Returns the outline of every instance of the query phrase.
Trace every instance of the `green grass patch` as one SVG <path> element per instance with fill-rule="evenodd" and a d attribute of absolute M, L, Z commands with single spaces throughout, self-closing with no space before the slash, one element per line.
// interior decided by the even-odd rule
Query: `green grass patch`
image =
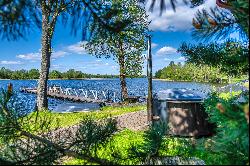
<path fill-rule="evenodd" d="M 29 123 L 25 124 L 24 129 L 26 126 L 26 130 L 30 131 L 43 128 L 46 129 L 49 125 L 50 129 L 54 129 L 58 127 L 65 127 L 74 125 L 79 123 L 85 118 L 89 116 L 90 116 L 94 119 L 98 120 L 99 119 L 103 119 L 103 118 L 116 116 L 132 112 L 143 111 L 141 110 L 146 110 L 146 106 L 144 105 L 138 105 L 134 106 L 115 106 L 117 107 L 108 106 L 102 107 L 101 110 L 90 112 L 85 112 L 65 113 L 56 113 L 49 111 L 40 111 L 38 115 L 39 116 L 36 116 L 36 112 L 31 113 L 31 114 L 24 118 L 27 118 Z M 39 123 L 40 120 L 43 123 Z"/>
<path fill-rule="evenodd" d="M 241 91 L 232 91 L 232 93 L 228 92 L 226 93 L 224 92 L 219 94 L 219 98 L 226 100 L 228 100 L 232 98 L 241 94 L 243 92 Z"/>
<path fill-rule="evenodd" d="M 132 157 L 131 154 L 131 150 L 130 152 L 131 145 L 133 145 L 138 148 L 142 146 L 145 142 L 144 136 L 144 132 L 140 131 L 133 131 L 126 129 L 116 134 L 112 137 L 110 142 L 106 145 L 99 148 L 97 152 L 98 156 L 104 159 L 115 161 L 122 165 L 135 165 L 140 164 L 140 159 L 137 157 Z M 166 137 L 163 142 L 159 151 L 159 155 L 162 156 L 175 156 L 179 155 L 188 156 L 189 144 L 186 144 L 189 139 L 183 138 L 170 137 Z M 64 162 L 63 164 L 68 165 L 75 165 L 86 164 L 86 161 L 80 159 L 74 158 Z M 113 154 L 115 154 L 116 158 L 113 157 Z M 87 163 L 90 164 L 92 163 Z"/>
<path fill-rule="evenodd" d="M 240 78 L 232 78 L 230 83 L 237 83 L 247 79 L 247 77 L 244 77 Z"/>

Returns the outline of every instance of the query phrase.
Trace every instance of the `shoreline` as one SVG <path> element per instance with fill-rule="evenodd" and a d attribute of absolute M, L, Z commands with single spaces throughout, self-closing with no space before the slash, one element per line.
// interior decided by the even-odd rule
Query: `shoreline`
<path fill-rule="evenodd" d="M 222 85 L 226 83 L 217 83 L 205 82 L 193 81 L 177 80 L 162 79 L 156 78 L 151 79 L 154 81 L 174 82 L 190 82 L 188 83 L 193 82 L 197 83 L 210 84 L 222 84 Z M 82 78 L 66 79 L 62 78 L 52 79 L 47 79 L 50 80 L 102 80 L 115 79 L 119 79 L 119 77 L 115 77 L 117 78 Z M 37 81 L 40 79 L 0 79 L 0 81 L 30 81 L 34 80 Z M 147 77 L 140 77 L 138 78 L 143 78 L 147 79 Z M 135 79 L 133 78 L 126 78 L 129 79 Z M 243 79 L 238 79 L 241 80 L 245 80 Z"/>
<path fill-rule="evenodd" d="M 58 78 L 56 79 L 47 79 L 50 80 L 96 80 L 111 79 L 117 79 L 115 78 L 80 78 L 68 79 Z M 26 80 L 37 80 L 37 81 L 40 79 L 0 79 L 0 81 L 3 80 L 21 80 L 19 81 Z"/>

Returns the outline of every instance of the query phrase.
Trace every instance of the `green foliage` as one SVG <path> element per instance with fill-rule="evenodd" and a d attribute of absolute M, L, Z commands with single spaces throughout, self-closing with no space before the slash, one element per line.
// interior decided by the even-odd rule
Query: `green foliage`
<path fill-rule="evenodd" d="M 102 13 L 102 17 L 106 18 L 108 24 L 117 28 L 113 31 L 108 30 L 102 28 L 102 24 L 94 21 L 91 27 L 92 37 L 90 41 L 84 46 L 87 51 L 91 54 L 97 57 L 103 57 L 109 58 L 111 55 L 115 61 L 120 65 L 120 74 L 128 76 L 136 76 L 141 74 L 143 60 L 142 51 L 144 51 L 146 47 L 146 34 L 148 30 L 148 26 L 147 17 L 146 13 L 143 7 L 139 5 L 137 0 L 127 0 L 129 1 L 121 0 L 116 0 L 111 2 L 109 10 Z"/>
<path fill-rule="evenodd" d="M 220 83 L 226 79 L 222 80 L 223 77 L 226 77 L 226 75 L 220 72 L 218 68 L 212 67 L 206 66 L 208 65 L 203 65 L 197 66 L 193 64 L 189 63 L 184 64 L 183 66 L 179 64 L 180 65 L 173 64 L 172 62 L 172 65 L 168 65 L 168 66 L 161 69 L 156 72 L 155 75 L 156 78 L 165 79 L 175 81 L 192 81 L 203 82 Z"/>
<path fill-rule="evenodd" d="M 178 50 L 187 60 L 187 62 L 192 63 L 198 65 L 207 65 L 213 67 L 215 67 L 219 69 L 221 73 L 225 73 L 229 76 L 234 77 L 239 77 L 245 74 L 245 75 L 248 74 L 249 62 L 248 64 L 249 57 L 248 53 L 249 49 L 248 48 L 248 44 L 239 43 L 239 42 L 228 41 L 222 44 L 214 43 L 213 43 L 206 45 L 200 43 L 199 45 L 194 45 L 183 43 L 181 46 Z"/>
<path fill-rule="evenodd" d="M 240 24 L 240 25 L 247 35 L 249 35 L 249 21 L 246 20 L 249 20 L 249 1 L 245 0 L 236 0 L 238 1 L 233 1 L 231 2 L 232 6 L 231 11 L 236 19 L 237 19 L 238 24 Z"/>
<path fill-rule="evenodd" d="M 58 79 L 63 78 L 63 74 L 60 72 L 56 70 L 52 70 L 49 74 L 49 78 L 54 79 Z"/>
<path fill-rule="evenodd" d="M 28 71 L 28 78 L 31 79 L 38 79 L 40 75 L 39 70 L 37 69 L 32 69 Z"/>
<path fill-rule="evenodd" d="M 152 126 L 151 125 L 149 130 L 145 132 L 144 139 L 145 143 L 140 146 L 132 146 L 131 151 L 131 156 L 141 158 L 141 162 L 146 162 L 148 163 L 151 158 L 159 156 L 159 150 L 163 142 L 164 138 L 167 132 L 167 126 L 165 122 L 160 121 L 160 123 L 154 124 Z"/>
<path fill-rule="evenodd" d="M 233 96 L 238 96 L 243 92 L 241 91 L 232 91 L 232 93 L 228 92 L 227 93 L 223 92 L 219 94 L 218 95 L 219 98 L 226 100 L 230 100 L 232 97 Z"/>
<path fill-rule="evenodd" d="M 40 74 L 39 75 L 39 70 L 37 69 L 32 69 L 28 71 L 23 69 L 22 70 L 18 70 L 14 71 L 7 69 L 3 67 L 0 70 L 0 78 L 3 79 L 11 79 L 15 80 L 20 79 L 38 79 Z"/>
<path fill-rule="evenodd" d="M 99 155 L 103 158 L 114 161 L 121 165 L 137 165 L 145 161 L 145 157 L 149 155 L 148 152 L 154 152 L 157 148 L 159 156 L 178 156 L 180 155 L 185 156 L 188 151 L 187 151 L 189 144 L 185 138 L 180 138 L 168 137 L 161 135 L 165 132 L 158 132 L 155 127 L 154 130 L 138 131 L 124 130 L 118 133 L 111 137 L 110 144 L 106 144 L 105 146 L 101 147 L 97 150 L 98 155 Z M 90 164 L 88 162 L 74 158 L 74 159 L 67 160 L 63 163 L 67 165 L 69 164 L 76 165 L 83 164 Z M 157 142 L 151 139 L 161 140 L 161 145 Z M 157 146 L 150 147 L 150 142 Z"/>
<path fill-rule="evenodd" d="M 58 159 L 64 156 L 75 157 L 83 159 L 92 162 L 102 164 L 114 164 L 114 162 L 103 159 L 97 156 L 96 151 L 98 147 L 103 146 L 109 142 L 109 138 L 117 131 L 115 120 L 110 118 L 97 121 L 89 116 L 83 117 L 75 130 L 71 129 L 57 130 L 57 128 L 51 128 L 51 124 L 56 117 L 51 117 L 52 114 L 46 111 L 37 111 L 27 116 L 20 116 L 17 112 L 21 110 L 11 109 L 10 104 L 12 95 L 10 92 L 2 91 L 0 98 L 0 130 L 1 128 L 0 137 L 0 159 L 1 163 L 16 165 L 38 164 L 49 164 L 56 163 Z"/>
<path fill-rule="evenodd" d="M 80 71 L 77 71 L 73 69 L 69 69 L 69 70 L 65 72 L 61 72 L 56 70 L 52 70 L 49 74 L 49 78 L 52 79 L 73 79 L 90 78 L 117 78 L 120 76 L 114 75 L 110 75 L 90 74 L 84 73 Z M 38 79 L 40 75 L 39 71 L 38 69 L 22 70 L 24 69 L 20 70 L 13 71 L 2 67 L 0 70 L 0 79 L 11 79 L 15 80 L 24 79 Z"/>
<path fill-rule="evenodd" d="M 0 23 L 1 27 L 0 32 L 0 37 L 3 39 L 12 40 L 16 40 L 20 38 L 24 38 L 28 31 L 33 29 L 35 27 L 41 28 L 39 17 L 39 14 L 34 7 L 35 3 L 31 0 L 19 0 L 13 1 L 5 0 L 1 0 L 0 3 Z M 27 17 L 27 12 L 29 15 L 29 17 Z"/>
<path fill-rule="evenodd" d="M 1 159 L 4 163 L 17 164 L 23 164 L 34 163 L 38 164 L 40 163 L 49 164 L 58 157 L 58 154 L 53 147 L 44 145 L 46 144 L 35 139 L 25 136 L 29 132 L 37 133 L 40 132 L 45 132 L 49 130 L 49 123 L 51 119 L 44 117 L 44 120 L 41 122 L 39 118 L 36 118 L 36 124 L 28 118 L 24 118 L 19 110 L 14 109 L 14 105 L 13 104 L 14 100 L 12 95 L 8 92 L 2 91 L 0 97 L 1 101 L 0 112 L 0 146 L 1 148 L 0 153 Z M 41 155 L 39 158 L 35 155 L 40 153 L 45 155 Z M 31 123 L 36 127 L 30 129 Z M 30 158 L 30 160 L 26 159 Z"/>
<path fill-rule="evenodd" d="M 124 130 L 120 132 L 115 134 L 111 139 L 110 144 L 106 144 L 105 146 L 100 147 L 100 149 L 98 149 L 97 153 L 104 158 L 110 160 L 114 160 L 118 161 L 118 163 L 122 165 L 127 164 L 131 165 L 137 163 L 138 165 L 139 160 L 137 159 L 130 158 L 129 155 L 130 149 L 132 144 L 137 145 L 142 144 L 144 139 L 143 138 L 143 132 L 136 132 L 129 130 Z M 63 163 L 66 165 L 70 164 L 77 165 L 82 164 L 80 163 L 89 164 L 83 162 L 85 161 L 74 158 L 74 159 L 67 160 Z"/>
<path fill-rule="evenodd" d="M 61 72 L 56 70 L 51 71 L 49 74 L 49 78 L 54 79 L 73 79 L 90 78 L 117 78 L 120 76 L 114 75 L 109 75 L 105 74 L 107 75 L 95 74 L 91 74 L 83 73 L 83 72 L 72 69 L 69 69 L 69 70 L 65 72 Z"/>
<path fill-rule="evenodd" d="M 223 161 L 230 164 L 243 165 L 249 163 L 249 109 L 245 107 L 247 107 L 247 103 L 239 103 L 238 100 L 239 96 L 244 97 L 248 102 L 249 94 L 244 92 L 239 95 L 233 96 L 229 98 L 225 99 L 219 97 L 216 93 L 211 95 L 204 103 L 205 109 L 209 116 L 209 120 L 217 125 L 216 134 L 210 141 L 206 141 L 205 144 L 206 145 L 203 149 L 203 152 L 206 151 L 210 153 L 219 157 Z"/>

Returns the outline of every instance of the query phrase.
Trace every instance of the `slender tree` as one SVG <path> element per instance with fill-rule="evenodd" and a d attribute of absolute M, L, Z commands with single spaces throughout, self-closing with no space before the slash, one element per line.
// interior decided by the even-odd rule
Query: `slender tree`
<path fill-rule="evenodd" d="M 113 31 L 103 30 L 101 24 L 97 23 L 92 24 L 92 32 L 93 32 L 91 40 L 84 46 L 89 53 L 99 57 L 105 56 L 108 59 L 111 55 L 115 61 L 119 64 L 120 70 L 120 78 L 122 97 L 125 100 L 128 96 L 128 95 L 125 77 L 129 76 L 135 76 L 141 74 L 142 65 L 143 61 L 142 51 L 146 50 L 146 34 L 148 30 L 148 25 L 146 12 L 142 6 L 140 6 L 137 0 L 114 0 L 111 4 L 110 10 L 108 12 L 104 12 L 102 17 L 109 19 L 109 24 L 117 28 Z"/>
<path fill-rule="evenodd" d="M 0 30 L 0 35 L 4 38 L 11 40 L 15 40 L 26 35 L 27 31 L 28 33 L 32 27 L 33 23 L 37 23 L 38 27 L 41 27 L 42 31 L 41 40 L 42 53 L 40 74 L 38 85 L 37 105 L 39 110 L 45 108 L 47 108 L 48 104 L 47 97 L 47 82 L 49 73 L 50 63 L 50 59 L 52 51 L 52 45 L 51 45 L 56 24 L 58 22 L 58 18 L 61 17 L 64 25 L 68 22 L 69 18 L 71 19 L 72 31 L 73 34 L 76 34 L 79 26 L 83 28 L 83 37 L 87 33 L 86 28 L 87 24 L 91 22 L 99 22 L 101 27 L 110 31 L 116 31 L 118 24 L 114 25 L 114 27 L 110 26 L 106 18 L 101 17 L 103 12 L 109 10 L 109 4 L 104 3 L 103 1 L 81 0 L 34 0 L 36 1 L 28 0 L 27 1 L 21 0 L 13 1 L 5 0 L 0 2 L 0 19 L 2 28 Z"/>
<path fill-rule="evenodd" d="M 58 0 L 56 1 L 44 0 L 39 1 L 39 6 L 41 10 L 42 16 L 42 51 L 41 67 L 39 80 L 38 85 L 38 90 L 37 103 L 38 109 L 47 108 L 48 104 L 47 95 L 47 82 L 49 73 L 50 63 L 50 59 L 52 51 L 51 43 L 53 36 L 57 20 L 59 16 L 61 16 L 65 25 L 69 16 L 71 16 L 72 20 L 72 32 L 76 33 L 78 26 L 89 21 L 90 13 L 95 15 L 95 11 L 91 8 L 100 8 L 101 3 L 94 2 L 92 1 L 88 2 L 84 0 L 80 1 L 74 0 Z"/>

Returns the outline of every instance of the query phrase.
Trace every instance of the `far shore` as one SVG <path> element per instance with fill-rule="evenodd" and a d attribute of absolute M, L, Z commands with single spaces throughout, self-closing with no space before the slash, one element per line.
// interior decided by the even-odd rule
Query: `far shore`
<path fill-rule="evenodd" d="M 51 79 L 47 79 L 50 80 L 100 80 L 115 79 L 120 79 L 117 77 L 113 78 L 79 78 L 67 79 L 63 78 Z M 152 80 L 157 81 L 175 82 L 191 82 L 204 83 L 211 84 L 208 82 L 203 82 L 193 81 L 177 80 L 161 79 L 157 78 L 153 78 Z M 232 84 L 234 82 L 238 82 L 242 80 L 244 80 L 244 78 L 239 79 L 239 78 L 237 79 L 233 79 L 232 82 L 233 80 Z M 38 79 L 16 79 L 19 80 L 34 80 L 38 81 Z M 8 81 L 12 81 L 14 79 L 0 79 L 1 82 L 1 80 L 5 81 L 4 80 Z M 147 77 L 140 77 L 138 78 L 143 78 L 147 79 Z M 216 83 L 219 84 L 226 84 L 224 83 Z"/>
<path fill-rule="evenodd" d="M 50 80 L 98 80 L 111 79 L 115 79 L 120 78 L 118 77 L 116 78 L 80 78 L 66 79 L 62 78 L 52 79 L 47 79 Z M 152 80 L 166 81 L 175 82 L 174 80 L 163 79 L 153 78 Z M 1 80 L 37 80 L 37 81 L 40 79 L 0 79 Z M 189 81 L 176 81 L 176 82 L 187 82 Z M 148 77 L 144 77 L 142 78 L 146 78 Z"/>
<path fill-rule="evenodd" d="M 62 79 L 58 78 L 60 79 L 47 79 L 50 80 L 101 80 L 114 79 L 118 79 L 116 78 L 83 78 L 67 79 Z M 178 80 L 174 80 L 162 79 L 155 78 L 151 79 L 154 81 L 158 81 L 171 82 L 195 82 L 193 81 L 186 81 L 180 80 L 176 81 Z M 38 79 L 19 79 L 20 81 L 23 80 L 34 80 L 38 81 Z M 0 81 L 3 80 L 7 80 L 11 81 L 13 79 L 0 79 Z M 209 84 L 209 82 L 196 82 L 198 83 L 202 83 Z M 147 79 L 147 77 L 142 77 L 145 78 Z"/>
<path fill-rule="evenodd" d="M 96 80 L 111 79 L 115 79 L 113 78 L 78 78 L 68 79 L 58 78 L 56 79 L 47 79 L 50 80 Z M 0 79 L 1 80 L 37 80 L 37 81 L 40 79 Z"/>

